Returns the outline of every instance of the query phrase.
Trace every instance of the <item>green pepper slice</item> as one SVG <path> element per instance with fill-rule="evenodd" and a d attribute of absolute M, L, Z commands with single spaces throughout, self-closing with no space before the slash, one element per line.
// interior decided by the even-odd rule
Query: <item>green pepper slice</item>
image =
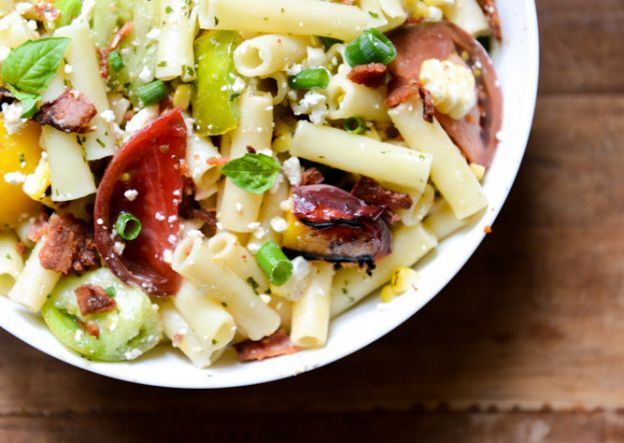
<path fill-rule="evenodd" d="M 103 268 L 82 275 L 69 277 L 61 281 L 54 290 L 42 309 L 43 318 L 51 331 L 61 342 L 74 351 L 89 359 L 111 362 L 133 360 L 155 347 L 161 341 L 162 331 L 157 306 L 152 304 L 148 296 L 138 289 L 127 286 L 115 277 L 109 269 Z M 109 295 L 114 296 L 117 305 L 115 310 L 109 312 L 83 316 L 80 312 L 74 291 L 79 287 L 87 284 L 101 286 Z M 99 336 L 90 335 L 85 329 L 84 324 L 98 327 Z"/>
<path fill-rule="evenodd" d="M 204 34 L 194 42 L 194 47 L 197 69 L 197 75 L 194 85 L 192 105 L 192 114 L 199 133 L 204 136 L 223 134 L 237 127 L 240 118 L 237 98 L 241 91 L 235 90 L 235 83 L 238 77 L 234 67 L 233 56 L 234 51 L 241 41 L 239 34 L 231 31 L 211 31 Z"/>

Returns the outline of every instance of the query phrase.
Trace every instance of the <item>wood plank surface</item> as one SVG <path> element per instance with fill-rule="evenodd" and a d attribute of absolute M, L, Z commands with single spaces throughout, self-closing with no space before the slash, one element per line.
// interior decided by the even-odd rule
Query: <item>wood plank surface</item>
<path fill-rule="evenodd" d="M 466 267 L 440 295 L 404 325 L 371 346 L 333 365 L 284 381 L 240 389 L 208 391 L 184 391 L 153 388 L 114 381 L 67 366 L 32 349 L 2 331 L 0 337 L 0 442 L 111 441 L 127 442 L 213 439 L 217 441 L 324 440 L 510 443 L 624 442 L 624 307 L 624 119 L 624 0 L 540 0 L 538 4 L 542 45 L 540 95 L 531 140 L 517 182 L 492 232 Z"/>

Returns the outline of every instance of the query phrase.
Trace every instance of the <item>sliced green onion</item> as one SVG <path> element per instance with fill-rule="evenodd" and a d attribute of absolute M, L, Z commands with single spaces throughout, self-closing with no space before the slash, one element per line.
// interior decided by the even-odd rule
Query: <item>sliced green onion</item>
<path fill-rule="evenodd" d="M 115 224 L 115 228 L 120 237 L 126 240 L 135 240 L 139 235 L 141 233 L 142 227 L 141 221 L 129 212 L 122 211 L 119 215 L 117 219 Z"/>
<path fill-rule="evenodd" d="M 330 78 L 328 71 L 324 68 L 311 68 L 301 71 L 299 74 L 289 77 L 288 81 L 289 85 L 292 89 L 304 89 L 319 88 L 324 89 L 328 86 Z"/>
<path fill-rule="evenodd" d="M 365 121 L 357 117 L 351 117 L 344 120 L 344 129 L 348 132 L 356 134 L 361 134 L 365 132 L 368 128 Z"/>
<path fill-rule="evenodd" d="M 136 91 L 137 95 L 143 104 L 147 106 L 159 102 L 165 98 L 167 94 L 167 88 L 162 80 L 156 80 L 149 83 L 138 87 Z"/>
<path fill-rule="evenodd" d="M 111 286 L 110 286 L 106 288 L 105 291 L 108 295 L 109 297 L 114 298 L 116 297 L 116 291 L 115 287 Z"/>
<path fill-rule="evenodd" d="M 292 274 L 293 266 L 291 262 L 284 254 L 279 246 L 274 241 L 268 241 L 259 249 L 256 255 L 257 263 L 270 280 L 270 282 L 277 286 L 281 286 L 288 281 Z"/>
<path fill-rule="evenodd" d="M 108 61 L 112 69 L 117 72 L 121 70 L 125 65 L 123 61 L 122 57 L 119 51 L 117 50 L 113 50 L 115 51 L 110 52 L 108 56 Z"/>
<path fill-rule="evenodd" d="M 328 49 L 335 44 L 342 43 L 342 41 L 334 38 L 328 37 L 318 37 L 325 48 L 326 49 Z"/>
<path fill-rule="evenodd" d="M 345 50 L 345 57 L 350 66 L 363 65 L 374 63 L 378 63 L 389 64 L 396 56 L 396 49 L 392 43 L 383 33 L 376 29 L 368 29 L 362 33 L 359 37 L 348 45 Z"/>

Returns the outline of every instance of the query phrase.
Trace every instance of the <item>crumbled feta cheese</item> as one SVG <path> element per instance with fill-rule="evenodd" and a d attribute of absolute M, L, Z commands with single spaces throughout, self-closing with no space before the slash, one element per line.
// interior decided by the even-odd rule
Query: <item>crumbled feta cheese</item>
<path fill-rule="evenodd" d="M 238 212 L 242 212 L 243 208 L 243 207 L 242 203 L 238 202 L 236 202 L 235 205 L 235 210 Z"/>
<path fill-rule="evenodd" d="M 173 245 L 174 244 L 176 244 L 178 239 L 177 238 L 175 235 L 172 234 L 168 236 L 168 242 Z"/>
<path fill-rule="evenodd" d="M 326 57 L 325 53 L 322 48 L 307 47 L 307 58 L 306 63 L 308 67 L 312 68 L 322 66 L 326 63 Z"/>
<path fill-rule="evenodd" d="M 252 222 L 247 225 L 247 228 L 253 231 L 254 230 L 260 227 L 260 223 L 258 222 Z"/>
<path fill-rule="evenodd" d="M 104 224 L 104 220 L 102 218 L 98 218 L 96 221 L 96 223 L 100 226 L 102 226 Z"/>
<path fill-rule="evenodd" d="M 256 239 L 261 239 L 265 238 L 268 232 L 269 231 L 261 226 L 254 230 L 253 234 Z"/>
<path fill-rule="evenodd" d="M 475 107 L 477 101 L 474 75 L 471 70 L 463 66 L 447 60 L 443 61 L 436 59 L 428 59 L 423 64 L 420 73 L 420 80 L 423 86 L 431 93 L 435 107 L 440 112 L 448 115 L 454 119 L 461 119 Z"/>
<path fill-rule="evenodd" d="M 173 260 L 173 254 L 172 250 L 168 249 L 167 249 L 163 252 L 163 256 L 162 260 L 166 263 L 171 264 Z"/>
<path fill-rule="evenodd" d="M 32 20 L 28 20 L 27 22 L 27 26 L 30 30 L 34 31 L 37 30 L 37 26 L 38 26 L 36 21 Z"/>
<path fill-rule="evenodd" d="M 173 223 L 178 220 L 178 217 L 176 215 L 172 215 L 167 219 L 168 223 Z"/>
<path fill-rule="evenodd" d="M 280 233 L 286 231 L 288 224 L 286 220 L 282 217 L 278 216 L 276 216 L 270 219 L 270 225 L 274 232 Z"/>
<path fill-rule="evenodd" d="M 17 185 L 23 183 L 26 179 L 26 175 L 18 171 L 14 172 L 4 174 L 4 181 L 9 184 L 13 185 Z"/>
<path fill-rule="evenodd" d="M 156 220 L 161 221 L 165 220 L 166 219 L 165 215 L 161 212 L 159 211 L 160 212 L 156 212 L 155 216 L 154 216 Z"/>
<path fill-rule="evenodd" d="M 292 201 L 290 198 L 281 202 L 279 206 L 280 210 L 284 211 L 285 212 L 290 211 L 292 207 Z"/>
<path fill-rule="evenodd" d="M 66 74 L 71 74 L 73 71 L 73 67 L 69 64 L 65 64 L 63 69 Z"/>
<path fill-rule="evenodd" d="M 139 74 L 138 76 L 140 80 L 144 82 L 148 82 L 152 79 L 153 75 L 150 69 L 146 66 L 144 66 L 142 70 Z"/>
<path fill-rule="evenodd" d="M 22 103 L 16 102 L 12 104 L 3 103 L 1 107 L 4 118 L 4 125 L 6 130 L 9 135 L 17 132 L 24 126 L 27 121 L 27 119 L 20 118 L 23 112 Z"/>
<path fill-rule="evenodd" d="M 153 28 L 146 34 L 146 38 L 150 40 L 156 40 L 159 38 L 161 31 L 161 30 L 157 28 Z"/>
<path fill-rule="evenodd" d="M 267 294 L 260 294 L 259 297 L 265 304 L 269 304 L 271 301 L 271 296 Z"/>
<path fill-rule="evenodd" d="M 301 182 L 301 166 L 298 157 L 291 157 L 282 164 L 282 170 L 292 187 L 293 186 L 299 186 Z"/>
<path fill-rule="evenodd" d="M 117 255 L 122 255 L 124 251 L 125 247 L 125 243 L 117 241 L 114 243 L 113 250 Z"/>
<path fill-rule="evenodd" d="M 291 106 L 295 115 L 309 115 L 311 122 L 318 125 L 324 122 L 328 112 L 327 101 L 327 97 L 323 94 L 314 90 L 308 90 L 300 101 L 291 101 Z"/>
<path fill-rule="evenodd" d="M 124 192 L 124 196 L 127 200 L 132 201 L 134 201 L 138 195 L 139 194 L 137 190 L 135 189 L 129 189 Z"/>
<path fill-rule="evenodd" d="M 244 80 L 241 78 L 237 76 L 234 81 L 232 85 L 231 90 L 235 93 L 240 93 L 246 88 L 246 84 Z"/>
<path fill-rule="evenodd" d="M 108 109 L 103 111 L 99 114 L 101 118 L 105 121 L 109 123 L 111 123 L 115 121 L 115 114 L 113 110 Z"/>
<path fill-rule="evenodd" d="M 303 66 L 300 64 L 293 64 L 293 65 L 287 68 L 286 71 L 289 76 L 297 75 L 298 74 L 303 70 Z"/>

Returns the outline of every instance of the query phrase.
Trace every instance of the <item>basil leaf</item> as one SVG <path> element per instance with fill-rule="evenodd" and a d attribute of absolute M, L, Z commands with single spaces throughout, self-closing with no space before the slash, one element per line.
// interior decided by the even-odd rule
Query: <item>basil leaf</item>
<path fill-rule="evenodd" d="M 37 103 L 41 98 L 41 96 L 37 94 L 33 94 L 27 93 L 22 92 L 9 85 L 9 89 L 14 97 L 21 102 L 22 106 L 22 111 L 21 118 L 31 118 L 35 113 L 37 109 L 36 107 Z"/>
<path fill-rule="evenodd" d="M 12 50 L 2 66 L 2 77 L 5 83 L 22 92 L 33 94 L 39 94 L 44 91 L 50 81 L 56 73 L 63 58 L 65 50 L 70 41 L 70 38 L 58 37 L 53 37 L 36 40 L 31 40 Z"/>
<path fill-rule="evenodd" d="M 222 169 L 222 173 L 229 178 L 239 187 L 249 192 L 257 194 L 261 194 L 270 189 L 274 184 L 280 171 L 280 165 L 272 157 L 262 154 L 246 154 L 245 156 L 229 161 Z"/>
<path fill-rule="evenodd" d="M 62 27 L 70 24 L 73 20 L 76 17 L 80 14 L 82 6 L 82 0 L 54 0 L 54 7 L 59 10 L 60 14 L 55 23 L 57 27 Z"/>

